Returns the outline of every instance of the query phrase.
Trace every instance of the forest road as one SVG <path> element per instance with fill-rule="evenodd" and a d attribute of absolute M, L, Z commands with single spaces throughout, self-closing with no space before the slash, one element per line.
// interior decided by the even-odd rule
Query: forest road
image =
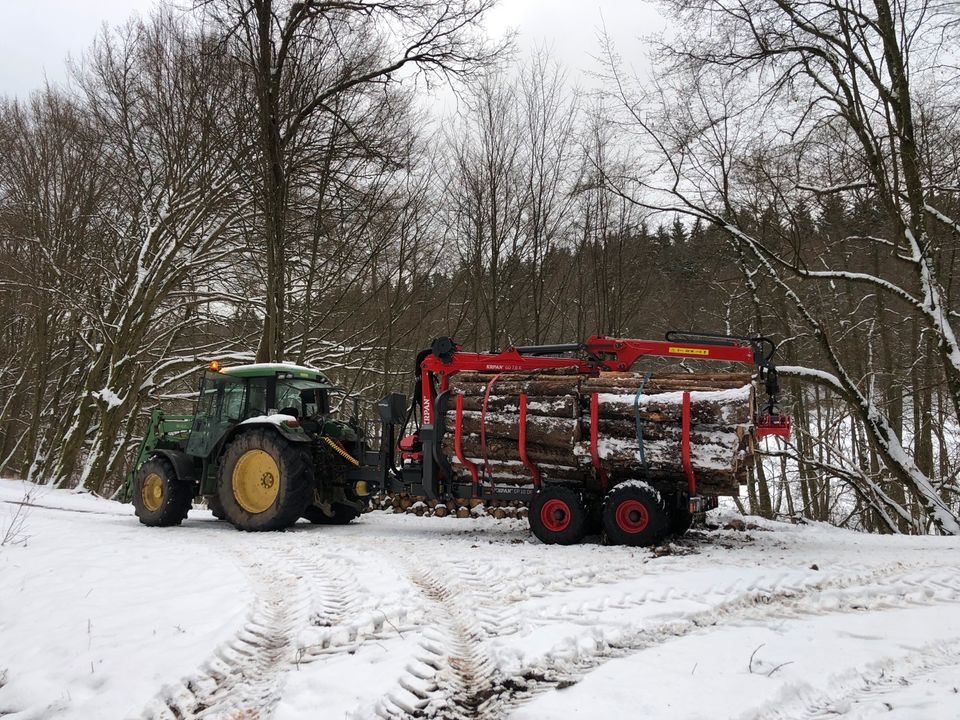
<path fill-rule="evenodd" d="M 465 520 L 369 512 L 348 526 L 324 527 L 301 523 L 283 533 L 240 533 L 198 507 L 180 528 L 147 528 L 139 525 L 127 506 L 57 490 L 31 500 L 22 543 L 0 549 L 0 712 L 17 720 L 28 717 L 277 720 L 335 719 L 558 720 L 574 717 L 727 718 L 734 720 L 884 717 L 899 720 L 960 717 L 960 567 L 952 560 L 960 549 L 957 538 L 874 536 L 814 524 L 792 525 L 753 519 L 747 531 L 698 529 L 659 548 L 606 547 L 593 537 L 578 546 L 546 546 L 533 539 L 524 521 L 483 517 Z M 21 486 L 3 480 L 0 493 L 3 508 L 23 508 Z"/>

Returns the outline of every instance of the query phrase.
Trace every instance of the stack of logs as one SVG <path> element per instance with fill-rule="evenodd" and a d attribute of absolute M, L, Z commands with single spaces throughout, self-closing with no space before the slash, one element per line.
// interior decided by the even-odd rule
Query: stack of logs
<path fill-rule="evenodd" d="M 372 499 L 370 509 L 377 509 L 389 512 L 413 514 L 419 516 L 468 518 L 489 515 L 497 519 L 510 518 L 527 518 L 527 509 L 524 502 L 492 500 L 486 505 L 479 499 L 456 498 L 446 503 L 415 496 L 405 493 L 399 493 L 392 495 L 383 495 Z"/>
<path fill-rule="evenodd" d="M 521 461 L 519 451 L 519 395 L 527 394 L 526 450 L 529 460 L 540 468 L 544 480 L 589 483 L 592 476 L 590 446 L 590 404 L 592 394 L 598 393 L 598 450 L 605 469 L 612 478 L 641 477 L 686 483 L 681 454 L 683 391 L 691 393 L 691 462 L 701 493 L 733 496 L 745 482 L 753 451 L 751 425 L 755 409 L 751 374 L 742 373 L 654 373 L 646 382 L 639 397 L 639 417 L 646 462 L 644 469 L 638 444 L 635 401 L 645 374 L 632 372 L 602 373 L 597 377 L 584 376 L 569 370 L 531 373 L 505 373 L 500 375 L 460 372 L 451 379 L 451 395 L 463 394 L 462 448 L 467 459 L 481 467 L 485 476 L 497 484 L 530 485 L 531 474 Z M 454 449 L 455 402 L 452 396 L 448 404 L 444 450 L 458 472 L 470 475 L 457 459 Z M 489 385 L 485 416 L 482 408 Z M 481 443 L 481 425 L 484 429 L 485 443 Z"/>

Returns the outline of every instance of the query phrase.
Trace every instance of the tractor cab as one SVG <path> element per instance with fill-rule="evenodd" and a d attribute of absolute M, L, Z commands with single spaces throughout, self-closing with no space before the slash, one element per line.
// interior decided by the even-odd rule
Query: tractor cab
<path fill-rule="evenodd" d="M 265 421 L 280 425 L 283 430 L 316 433 L 321 430 L 323 419 L 330 413 L 329 392 L 335 388 L 320 371 L 307 367 L 285 364 L 253 364 L 222 368 L 215 363 L 201 376 L 198 401 L 185 452 L 197 458 L 208 458 L 225 437 L 239 424 Z"/>

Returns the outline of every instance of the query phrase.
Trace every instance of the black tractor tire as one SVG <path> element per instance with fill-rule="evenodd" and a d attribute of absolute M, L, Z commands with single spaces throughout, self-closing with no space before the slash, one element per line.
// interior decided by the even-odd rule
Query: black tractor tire
<path fill-rule="evenodd" d="M 141 523 L 150 526 L 178 526 L 186 518 L 191 507 L 193 495 L 192 484 L 178 481 L 172 462 L 161 456 L 156 456 L 143 464 L 138 471 L 134 484 L 132 502 L 135 512 Z"/>
<path fill-rule="evenodd" d="M 223 521 L 227 519 L 221 502 L 217 494 L 207 497 L 207 504 L 208 508 L 216 519 Z"/>
<path fill-rule="evenodd" d="M 275 431 L 267 429 L 254 429 L 240 434 L 229 443 L 221 458 L 217 484 L 218 498 L 226 519 L 238 529 L 246 531 L 271 531 L 284 529 L 292 525 L 301 517 L 314 496 L 314 476 L 311 458 L 307 449 L 283 438 Z"/>
<path fill-rule="evenodd" d="M 655 544 L 662 540 L 670 531 L 670 515 L 663 498 L 659 492 L 648 484 L 636 481 L 628 481 L 614 487 L 605 496 L 603 511 L 603 528 L 605 541 L 609 544 L 633 546 L 647 546 Z"/>
<path fill-rule="evenodd" d="M 352 506 L 341 503 L 331 503 L 332 515 L 328 515 L 320 506 L 312 505 L 304 511 L 303 517 L 313 524 L 328 525 L 346 525 L 361 515 L 360 510 Z"/>
<path fill-rule="evenodd" d="M 587 511 L 580 494 L 570 488 L 556 486 L 543 488 L 535 493 L 530 503 L 528 519 L 531 530 L 536 537 L 546 544 L 569 545 L 579 543 L 585 535 L 587 516 Z"/>
<path fill-rule="evenodd" d="M 679 537 L 684 535 L 689 530 L 693 523 L 694 517 L 685 506 L 673 510 L 670 514 L 670 534 Z"/>

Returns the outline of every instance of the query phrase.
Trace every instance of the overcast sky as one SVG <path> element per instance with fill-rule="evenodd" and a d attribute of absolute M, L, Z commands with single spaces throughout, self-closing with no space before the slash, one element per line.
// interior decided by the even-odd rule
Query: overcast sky
<path fill-rule="evenodd" d="M 0 95 L 24 95 L 42 84 L 45 77 L 54 82 L 61 82 L 67 77 L 66 60 L 68 56 L 79 57 L 103 24 L 118 25 L 135 12 L 148 13 L 157 0 L 0 0 Z M 624 58 L 639 69 L 644 66 L 640 37 L 657 31 L 663 25 L 651 3 L 634 0 L 502 0 L 487 22 L 491 34 L 499 34 L 510 28 L 518 29 L 520 50 L 544 44 L 550 46 L 558 59 L 568 66 L 575 80 L 593 64 L 589 55 L 597 51 L 597 34 L 602 23 L 606 26 Z"/>

